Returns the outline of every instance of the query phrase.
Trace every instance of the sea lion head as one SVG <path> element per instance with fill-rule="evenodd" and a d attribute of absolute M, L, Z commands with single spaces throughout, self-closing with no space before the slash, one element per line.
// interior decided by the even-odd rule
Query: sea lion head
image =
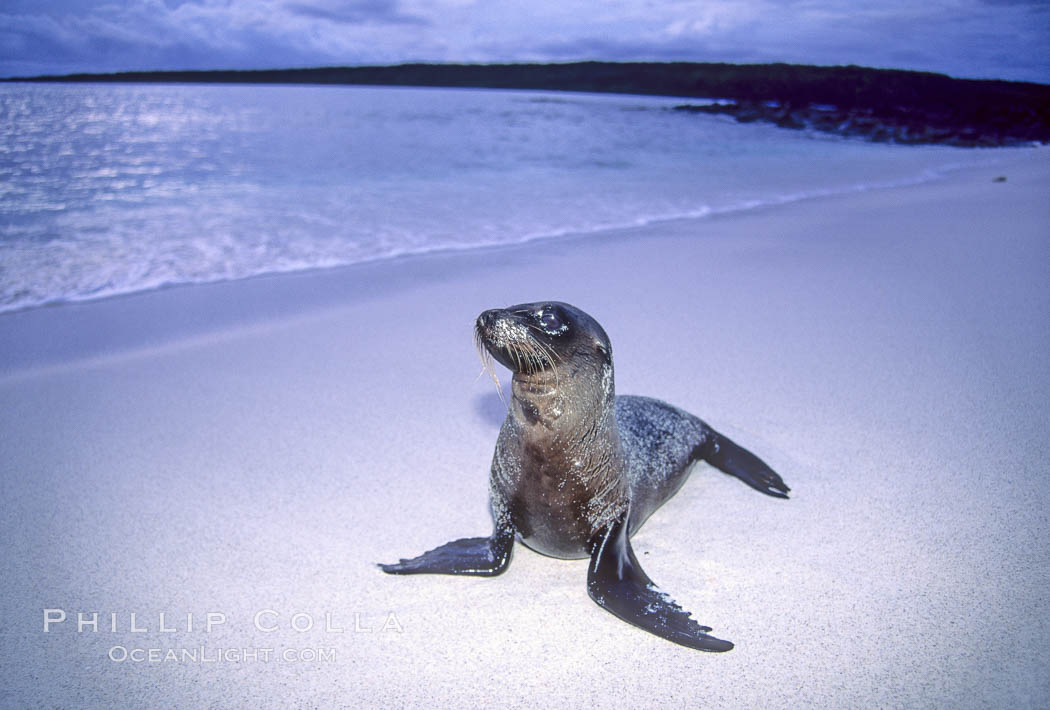
<path fill-rule="evenodd" d="M 608 336 L 598 322 L 582 310 L 564 302 L 545 301 L 517 305 L 506 308 L 486 310 L 476 320 L 475 337 L 479 347 L 512 372 L 516 381 L 581 386 L 586 382 L 595 382 L 607 397 L 612 395 L 612 351 Z"/>

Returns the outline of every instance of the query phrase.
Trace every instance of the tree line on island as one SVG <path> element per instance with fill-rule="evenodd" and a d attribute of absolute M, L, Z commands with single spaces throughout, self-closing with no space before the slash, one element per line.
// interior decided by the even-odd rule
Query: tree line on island
<path fill-rule="evenodd" d="M 806 129 L 896 143 L 936 143 L 963 146 L 1008 146 L 1050 142 L 1050 85 L 994 80 L 959 79 L 933 73 L 846 66 L 831 67 L 779 64 L 577 62 L 548 64 L 414 64 L 269 70 L 154 71 L 31 77 L 6 81 L 318 84 L 488 88 L 656 95 L 708 100 L 676 106 L 676 110 L 729 115 L 742 122 L 761 121 L 792 129 Z"/>

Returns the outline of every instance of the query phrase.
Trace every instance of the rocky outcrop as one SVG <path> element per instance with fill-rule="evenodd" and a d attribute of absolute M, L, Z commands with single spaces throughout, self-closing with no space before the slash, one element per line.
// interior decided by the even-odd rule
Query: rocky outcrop
<path fill-rule="evenodd" d="M 795 130 L 810 130 L 875 141 L 905 144 L 940 144 L 964 147 L 991 147 L 1029 145 L 1050 142 L 1050 123 L 1046 116 L 1032 110 L 1014 111 L 1005 110 L 990 117 L 964 115 L 951 111 L 934 111 L 913 107 L 900 107 L 891 111 L 857 108 L 843 109 L 825 104 L 795 105 L 780 102 L 732 101 L 707 104 L 688 104 L 676 106 L 675 110 L 700 113 L 728 115 L 743 123 L 760 121 Z"/>

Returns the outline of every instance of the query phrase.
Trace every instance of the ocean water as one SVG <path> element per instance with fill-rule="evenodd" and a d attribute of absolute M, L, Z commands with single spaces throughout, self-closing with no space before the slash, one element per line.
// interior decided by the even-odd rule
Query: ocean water
<path fill-rule="evenodd" d="M 994 151 L 879 145 L 673 111 L 680 99 L 510 91 L 302 86 L 11 84 L 0 86 L 0 312 L 185 284 L 340 265 L 442 249 L 465 249 L 615 229 L 853 191 L 935 180 L 953 169 L 994 158 Z"/>

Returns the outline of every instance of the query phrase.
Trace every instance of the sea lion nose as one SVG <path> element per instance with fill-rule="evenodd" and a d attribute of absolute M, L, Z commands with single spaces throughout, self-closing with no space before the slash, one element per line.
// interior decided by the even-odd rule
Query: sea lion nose
<path fill-rule="evenodd" d="M 499 309 L 491 309 L 483 312 L 478 316 L 477 323 L 478 327 L 485 329 L 489 329 L 499 316 Z"/>

